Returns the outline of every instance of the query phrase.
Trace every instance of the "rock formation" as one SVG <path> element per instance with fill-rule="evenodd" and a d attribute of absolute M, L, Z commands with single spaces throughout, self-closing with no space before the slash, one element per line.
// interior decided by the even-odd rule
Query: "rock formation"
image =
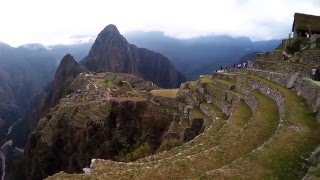
<path fill-rule="evenodd" d="M 115 25 L 109 25 L 100 32 L 93 45 L 87 57 L 86 57 L 80 62 L 90 71 L 98 72 L 100 71 L 119 72 L 133 74 L 148 80 L 152 81 L 162 87 L 170 88 L 171 87 L 178 87 L 181 83 L 185 81 L 184 76 L 179 72 L 176 69 L 172 64 L 169 59 L 159 53 L 154 52 L 146 49 L 136 47 L 135 45 L 129 44 L 125 38 L 120 34 Z"/>
<path fill-rule="evenodd" d="M 159 88 L 151 82 L 142 79 L 132 75 L 116 73 L 81 73 L 74 78 L 70 78 L 79 71 L 80 66 L 76 63 L 70 55 L 66 55 L 62 61 L 57 71 L 53 85 L 53 89 L 46 98 L 48 102 L 57 103 L 49 110 L 50 106 L 42 107 L 47 110 L 37 115 L 41 118 L 33 132 L 31 133 L 25 153 L 23 165 L 25 168 L 25 177 L 29 179 L 42 179 L 61 170 L 69 172 L 81 172 L 83 167 L 88 166 L 92 158 L 102 158 L 126 161 L 134 160 L 156 152 L 165 139 L 164 135 L 171 124 L 180 115 L 175 115 L 174 111 L 147 101 L 148 91 Z M 194 127 L 187 132 L 195 137 L 199 132 L 199 128 Z M 57 82 L 63 85 L 56 87 Z"/>

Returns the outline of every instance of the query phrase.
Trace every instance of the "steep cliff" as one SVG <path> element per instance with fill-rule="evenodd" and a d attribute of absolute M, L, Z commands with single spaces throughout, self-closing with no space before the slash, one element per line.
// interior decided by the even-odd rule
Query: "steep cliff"
<path fill-rule="evenodd" d="M 36 125 L 37 122 L 43 114 L 47 112 L 51 108 L 55 106 L 58 102 L 65 94 L 70 93 L 67 88 L 75 77 L 84 70 L 75 60 L 69 53 L 62 58 L 51 83 L 46 87 L 42 93 L 35 97 L 33 99 L 29 104 L 28 108 L 26 108 L 25 112 L 22 118 L 12 131 L 11 137 L 14 141 L 16 145 L 20 147 L 24 147 L 27 141 L 28 136 L 31 131 Z"/>
<path fill-rule="evenodd" d="M 147 92 L 158 87 L 151 82 L 142 79 L 129 74 L 101 73 L 81 73 L 64 88 L 68 90 L 55 106 L 45 113 L 43 113 L 35 129 L 30 135 L 24 158 L 24 165 L 26 178 L 33 179 L 42 179 L 61 170 L 69 172 L 81 172 L 83 167 L 88 166 L 92 158 L 104 158 L 125 161 L 134 160 L 156 152 L 160 146 L 164 135 L 172 122 L 178 115 L 171 110 L 166 108 L 157 106 L 149 101 Z M 72 64 L 76 65 L 69 56 L 65 58 L 62 64 Z M 59 69 L 58 67 L 57 73 L 66 74 L 70 72 L 67 68 Z M 56 75 L 55 81 L 64 80 L 63 76 Z"/>
<path fill-rule="evenodd" d="M 0 142 L 9 127 L 15 123 L 18 119 L 22 118 L 22 115 L 34 97 L 40 93 L 41 93 L 46 84 L 52 79 L 55 69 L 57 66 L 55 58 L 49 54 L 48 50 L 43 48 L 35 49 L 31 49 L 24 47 L 15 48 L 0 42 Z"/>
<path fill-rule="evenodd" d="M 42 110 L 47 109 L 56 105 L 60 98 L 66 93 L 67 93 L 67 89 L 66 88 L 77 75 L 84 70 L 73 57 L 69 53 L 62 58 L 62 59 L 57 69 L 53 80 L 44 95 L 43 101 L 41 102 Z"/>
<path fill-rule="evenodd" d="M 119 72 L 133 74 L 148 80 L 152 81 L 162 87 L 178 87 L 181 83 L 185 81 L 184 77 L 181 73 L 177 71 L 168 58 L 158 53 L 145 49 L 139 48 L 134 45 L 128 43 L 126 39 L 120 34 L 115 25 L 109 25 L 100 32 L 93 45 L 87 57 L 86 57 L 80 62 L 90 71 L 100 71 Z"/>

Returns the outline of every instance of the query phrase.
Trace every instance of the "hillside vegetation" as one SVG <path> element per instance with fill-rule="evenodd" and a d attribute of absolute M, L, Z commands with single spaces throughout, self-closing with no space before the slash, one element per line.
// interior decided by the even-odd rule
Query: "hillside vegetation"
<path fill-rule="evenodd" d="M 191 179 L 300 179 L 304 177 L 319 178 L 317 173 L 313 174 L 307 173 L 311 164 L 310 155 L 320 143 L 320 121 L 317 115 L 319 107 L 311 96 L 320 94 L 318 84 L 303 76 L 299 76 L 293 83 L 293 88 L 289 89 L 283 83 L 289 83 L 292 74 L 285 72 L 275 72 L 252 68 L 238 71 L 234 70 L 224 73 L 218 73 L 202 76 L 197 81 L 187 82 L 181 85 L 174 102 L 169 100 L 175 97 L 176 90 L 152 90 L 153 97 L 151 102 L 156 103 L 162 102 L 163 107 L 178 108 L 178 112 L 181 116 L 179 121 L 173 120 L 166 134 L 172 136 L 185 126 L 195 130 L 190 133 L 187 128 L 184 134 L 183 144 L 171 140 L 173 145 L 171 149 L 167 148 L 163 151 L 157 151 L 152 155 L 129 162 L 115 161 L 100 158 L 92 160 L 90 165 L 83 174 L 69 174 L 61 172 L 47 178 L 50 179 Z M 287 66 L 296 66 L 296 64 L 284 62 L 277 62 Z M 160 99 L 164 97 L 169 99 Z"/>

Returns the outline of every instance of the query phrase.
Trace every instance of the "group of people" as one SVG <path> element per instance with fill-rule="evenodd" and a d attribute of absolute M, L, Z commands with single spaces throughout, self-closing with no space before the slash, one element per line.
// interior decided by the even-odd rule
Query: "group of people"
<path fill-rule="evenodd" d="M 236 70 L 245 69 L 247 68 L 247 63 L 245 62 L 243 63 L 239 63 L 236 67 L 236 64 L 233 64 L 233 67 L 229 69 L 231 70 L 235 70 L 238 69 Z M 220 69 L 215 70 L 214 72 L 226 72 L 228 71 L 228 67 L 226 65 L 225 67 L 221 66 L 220 65 Z"/>
<path fill-rule="evenodd" d="M 319 67 L 314 67 L 313 69 L 312 67 L 311 74 L 311 79 L 316 81 L 320 81 L 320 71 Z"/>

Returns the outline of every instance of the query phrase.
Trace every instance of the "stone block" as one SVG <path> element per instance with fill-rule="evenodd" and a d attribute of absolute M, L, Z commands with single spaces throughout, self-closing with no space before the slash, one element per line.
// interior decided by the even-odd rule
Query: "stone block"
<path fill-rule="evenodd" d="M 296 81 L 299 75 L 299 73 L 295 73 L 295 74 L 291 76 L 289 81 L 288 82 L 286 87 L 289 89 L 293 88 L 294 84 Z"/>

